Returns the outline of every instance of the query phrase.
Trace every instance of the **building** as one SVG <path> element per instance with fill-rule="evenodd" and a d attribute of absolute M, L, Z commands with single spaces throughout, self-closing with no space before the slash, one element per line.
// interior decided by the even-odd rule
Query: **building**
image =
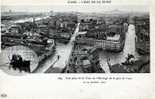
<path fill-rule="evenodd" d="M 92 46 L 96 48 L 101 48 L 105 50 L 115 51 L 118 52 L 123 50 L 125 42 L 125 32 L 123 32 L 123 26 L 115 25 L 111 25 L 113 26 L 106 26 L 109 27 L 105 30 L 93 29 L 95 30 L 89 31 L 85 34 L 81 34 L 76 37 L 76 41 L 75 42 L 77 43 L 84 44 Z"/>
<path fill-rule="evenodd" d="M 11 25 L 9 28 L 9 32 L 12 33 L 22 33 L 22 27 L 19 25 L 13 24 L 15 25 Z"/>
<path fill-rule="evenodd" d="M 79 21 L 81 22 L 79 27 L 79 31 L 86 31 L 85 34 L 80 34 L 76 37 L 76 41 L 75 42 L 79 44 L 83 44 L 87 45 L 92 46 L 95 48 L 101 48 L 105 50 L 119 52 L 123 50 L 125 42 L 126 33 L 128 30 L 128 18 L 119 16 L 120 17 L 98 17 L 94 15 L 84 15 L 86 16 L 81 16 L 79 17 Z"/>
<path fill-rule="evenodd" d="M 81 45 L 75 45 L 73 51 L 71 55 L 68 63 L 64 71 L 67 73 L 105 73 L 105 72 L 101 67 L 99 61 L 98 53 L 96 51 L 90 50 L 93 48 L 86 47 L 85 45 L 85 47 Z"/>
<path fill-rule="evenodd" d="M 136 36 L 135 40 L 136 38 L 135 43 L 136 41 L 135 45 L 136 43 L 136 48 L 138 52 L 138 53 L 143 54 L 149 54 L 150 52 L 150 26 L 149 17 L 148 16 L 144 17 L 146 16 L 142 17 L 135 17 L 135 24 Z"/>

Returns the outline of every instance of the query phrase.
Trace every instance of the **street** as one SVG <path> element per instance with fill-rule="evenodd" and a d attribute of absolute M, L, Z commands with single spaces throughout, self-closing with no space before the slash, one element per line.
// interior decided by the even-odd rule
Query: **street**
<path fill-rule="evenodd" d="M 52 69 L 57 68 L 60 70 L 55 72 L 61 72 L 61 70 L 65 67 L 67 62 L 68 62 L 69 57 L 72 51 L 73 46 L 73 42 L 74 42 L 76 36 L 77 36 L 79 30 L 79 26 L 80 24 L 79 22 L 68 44 L 64 45 L 66 44 L 62 44 L 58 43 L 56 46 L 56 52 L 54 56 L 49 58 L 42 64 L 40 65 L 44 65 L 35 72 L 41 73 L 48 72 L 48 73 L 52 72 Z M 58 56 L 59 54 L 60 58 L 58 60 Z"/>
<path fill-rule="evenodd" d="M 127 54 L 131 54 L 135 56 L 136 60 L 137 59 L 139 58 L 139 54 L 136 52 L 135 45 L 135 29 L 134 25 L 130 24 L 128 28 L 128 33 L 127 31 L 126 36 L 125 45 L 123 51 L 119 53 L 115 53 L 103 51 L 101 51 L 99 55 L 100 55 L 100 62 L 102 67 L 105 71 L 106 73 L 110 73 L 109 67 L 108 67 L 107 63 L 107 59 L 110 58 L 111 60 L 111 64 L 113 64 L 120 63 L 125 61 L 125 56 L 126 58 Z"/>

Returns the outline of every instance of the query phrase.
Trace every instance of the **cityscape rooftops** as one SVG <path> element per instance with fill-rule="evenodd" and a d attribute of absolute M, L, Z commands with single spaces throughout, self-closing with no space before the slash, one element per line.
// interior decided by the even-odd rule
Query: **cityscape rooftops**
<path fill-rule="evenodd" d="M 107 35 L 107 40 L 112 40 L 116 41 L 120 39 L 120 35 L 116 34 L 112 37 L 108 36 Z"/>

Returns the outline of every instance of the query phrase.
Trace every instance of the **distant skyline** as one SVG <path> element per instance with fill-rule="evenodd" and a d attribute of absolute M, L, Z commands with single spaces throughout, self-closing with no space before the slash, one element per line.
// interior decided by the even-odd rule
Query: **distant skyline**
<path fill-rule="evenodd" d="M 81 12 L 100 12 L 111 11 L 115 10 L 129 12 L 149 12 L 149 8 L 148 6 L 140 5 L 122 5 L 124 6 L 120 5 L 121 6 L 115 5 L 110 6 L 112 5 L 59 5 L 43 6 L 27 6 L 29 5 L 22 6 L 24 5 L 20 6 L 3 6 L 5 5 L 1 6 L 1 12 L 8 12 L 10 10 L 14 12 L 48 12 L 52 10 L 52 11 L 59 12 L 68 12 L 72 11 Z"/>

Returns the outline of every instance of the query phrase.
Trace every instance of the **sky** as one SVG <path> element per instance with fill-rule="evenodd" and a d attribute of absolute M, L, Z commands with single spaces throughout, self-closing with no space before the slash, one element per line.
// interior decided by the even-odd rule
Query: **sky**
<path fill-rule="evenodd" d="M 15 12 L 48 12 L 52 10 L 58 12 L 76 11 L 81 12 L 98 12 L 111 11 L 115 10 L 126 11 L 132 12 L 133 11 L 143 12 L 147 12 L 149 11 L 149 7 L 148 6 L 140 5 L 123 5 L 125 6 L 119 5 L 121 6 L 117 5 L 112 5 L 114 6 L 108 5 L 77 5 L 79 6 L 75 5 L 54 5 L 48 6 L 50 5 L 44 6 L 32 6 L 28 5 L 22 6 L 24 5 L 20 6 L 21 5 L 15 6 L 3 6 L 5 5 L 1 6 L 1 10 L 2 12 L 11 10 Z"/>

